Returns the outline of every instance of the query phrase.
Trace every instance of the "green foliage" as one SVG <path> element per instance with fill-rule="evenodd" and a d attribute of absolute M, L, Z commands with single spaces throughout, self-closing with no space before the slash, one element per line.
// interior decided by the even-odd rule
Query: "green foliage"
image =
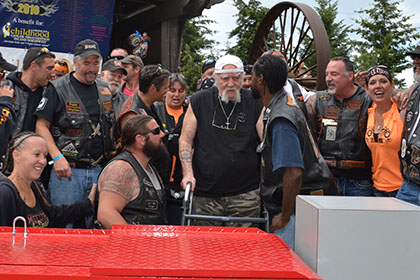
<path fill-rule="evenodd" d="M 260 23 L 261 23 L 262 19 L 269 9 L 261 6 L 263 5 L 257 0 L 249 0 L 247 5 L 243 0 L 233 0 L 234 4 L 238 11 L 236 15 L 235 14 L 237 26 L 229 34 L 229 38 L 236 37 L 236 42 L 234 46 L 230 47 L 226 50 L 227 53 L 238 56 L 243 62 L 247 62 L 250 49 L 252 45 L 253 39 Z"/>
<path fill-rule="evenodd" d="M 190 88 L 190 94 L 196 91 L 197 80 L 201 78 L 201 68 L 202 64 L 206 59 L 204 53 L 206 50 L 210 52 L 209 58 L 213 58 L 216 56 L 211 52 L 214 49 L 215 41 L 211 39 L 206 39 L 205 34 L 211 35 L 216 32 L 210 30 L 207 26 L 214 21 L 206 19 L 206 18 L 202 16 L 191 19 L 186 22 L 183 35 L 180 71 L 185 77 Z"/>
<path fill-rule="evenodd" d="M 331 53 L 332 57 L 343 56 L 349 57 L 351 50 L 351 42 L 348 36 L 350 29 L 350 27 L 344 24 L 342 20 L 337 22 L 338 8 L 338 1 L 328 0 L 316 0 L 318 6 L 314 8 L 317 12 L 321 19 L 327 32 L 331 48 Z M 316 55 L 309 57 L 305 62 L 306 69 L 311 68 L 311 67 L 316 64 Z M 308 46 L 310 42 L 309 38 L 304 38 L 304 45 Z M 314 76 L 318 75 L 314 69 L 311 74 Z M 311 50 L 315 50 L 315 46 L 311 45 Z"/>
<path fill-rule="evenodd" d="M 355 11 L 362 16 L 358 19 L 353 19 L 359 26 L 358 28 L 351 30 L 362 38 L 354 43 L 354 49 L 358 54 L 354 59 L 356 67 L 359 71 L 366 70 L 375 65 L 381 64 L 390 67 L 393 77 L 397 74 L 410 67 L 410 63 L 406 60 L 405 53 L 415 47 L 411 42 L 420 38 L 420 34 L 408 22 L 411 16 L 403 16 L 402 12 L 398 7 L 398 1 L 394 2 L 387 0 L 374 0 L 372 5 L 368 8 Z M 395 79 L 397 86 L 404 86 L 404 82 L 400 80 Z"/>

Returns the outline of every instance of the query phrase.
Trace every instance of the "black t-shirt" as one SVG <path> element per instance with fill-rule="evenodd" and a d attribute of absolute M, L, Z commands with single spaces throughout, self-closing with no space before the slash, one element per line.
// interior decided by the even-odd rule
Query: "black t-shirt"
<path fill-rule="evenodd" d="M 27 102 L 27 108 L 22 126 L 22 130 L 20 131 L 34 131 L 35 129 L 36 119 L 33 115 L 37 107 L 40 102 L 44 88 L 43 87 L 39 87 L 36 91 L 29 92 Z"/>
<path fill-rule="evenodd" d="M 74 88 L 86 109 L 93 124 L 95 128 L 100 121 L 100 112 L 98 90 L 96 83 L 89 85 L 81 83 L 75 78 L 74 79 L 73 72 L 70 77 L 71 84 Z M 65 110 L 65 104 L 60 99 L 54 86 L 50 84 L 46 89 L 43 100 L 34 115 L 45 119 L 54 125 L 58 126 L 58 121 L 61 115 Z M 104 148 L 103 137 L 97 136 L 91 139 L 92 143 L 92 151 L 90 152 L 92 159 L 98 159 L 103 154 Z"/>
<path fill-rule="evenodd" d="M 24 217 L 26 217 L 28 225 L 28 227 L 46 228 L 49 224 L 49 219 L 43 210 L 40 204 L 36 200 L 36 205 L 32 208 L 23 203 L 24 207 Z"/>

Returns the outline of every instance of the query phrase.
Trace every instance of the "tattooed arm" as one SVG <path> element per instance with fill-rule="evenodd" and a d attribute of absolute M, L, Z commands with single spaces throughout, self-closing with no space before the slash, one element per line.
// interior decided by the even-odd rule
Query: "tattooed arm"
<path fill-rule="evenodd" d="M 179 157 L 182 167 L 183 177 L 181 185 L 185 190 L 187 182 L 192 182 L 192 190 L 194 190 L 196 182 L 193 171 L 192 164 L 193 151 L 192 147 L 196 132 L 197 128 L 197 120 L 190 104 L 186 113 L 184 119 L 181 133 L 179 141 Z"/>
<path fill-rule="evenodd" d="M 138 196 L 140 190 L 138 178 L 134 170 L 129 163 L 121 160 L 117 160 L 109 165 L 101 174 L 98 180 L 98 184 L 99 198 L 97 218 L 106 229 L 111 228 L 113 224 L 127 224 L 127 223 L 120 213 L 129 202 Z"/>

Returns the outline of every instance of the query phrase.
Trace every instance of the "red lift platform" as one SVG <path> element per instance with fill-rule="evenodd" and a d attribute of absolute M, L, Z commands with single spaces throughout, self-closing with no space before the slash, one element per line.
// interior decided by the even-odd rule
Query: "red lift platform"
<path fill-rule="evenodd" d="M 11 227 L 0 227 L 0 279 L 29 279 L 33 280 L 66 279 L 104 279 L 108 280 L 125 279 L 236 279 L 320 279 L 279 237 L 254 228 L 204 227 L 119 225 L 109 230 L 45 229 L 29 228 L 27 236 L 23 234 L 24 228 L 19 228 L 14 236 Z"/>

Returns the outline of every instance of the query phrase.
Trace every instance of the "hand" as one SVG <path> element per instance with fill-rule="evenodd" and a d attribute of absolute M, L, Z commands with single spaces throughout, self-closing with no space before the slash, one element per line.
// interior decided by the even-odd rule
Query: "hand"
<path fill-rule="evenodd" d="M 190 182 L 192 183 L 191 190 L 192 191 L 194 191 L 196 184 L 196 180 L 194 176 L 184 176 L 181 182 L 181 186 L 184 191 L 186 189 L 186 185 L 189 181 Z"/>
<path fill-rule="evenodd" d="M 14 89 L 9 85 L 2 85 L 4 86 L 0 87 L 0 96 L 5 96 L 13 98 Z"/>
<path fill-rule="evenodd" d="M 94 206 L 95 198 L 97 190 L 97 185 L 95 182 L 92 186 L 91 190 L 88 196 L 88 198 L 90 201 L 92 205 L 93 206 Z"/>
<path fill-rule="evenodd" d="M 272 218 L 272 221 L 270 227 L 270 233 L 274 233 L 273 232 L 286 226 L 288 223 L 290 219 L 290 215 L 286 217 L 281 214 L 283 213 L 279 213 Z"/>
<path fill-rule="evenodd" d="M 362 86 L 362 87 L 366 85 L 366 79 L 368 72 L 366 71 L 362 71 L 364 72 L 359 72 L 355 74 L 355 82 L 361 86 Z"/>
<path fill-rule="evenodd" d="M 409 96 L 410 98 L 408 91 L 400 90 L 395 90 L 393 95 L 392 97 L 397 104 L 400 111 L 406 108 L 408 104 L 409 100 Z"/>
<path fill-rule="evenodd" d="M 69 180 L 71 180 L 72 174 L 72 172 L 69 164 L 65 157 L 61 157 L 54 162 L 54 169 L 59 180 L 60 180 L 61 182 L 62 178 L 66 178 Z"/>

